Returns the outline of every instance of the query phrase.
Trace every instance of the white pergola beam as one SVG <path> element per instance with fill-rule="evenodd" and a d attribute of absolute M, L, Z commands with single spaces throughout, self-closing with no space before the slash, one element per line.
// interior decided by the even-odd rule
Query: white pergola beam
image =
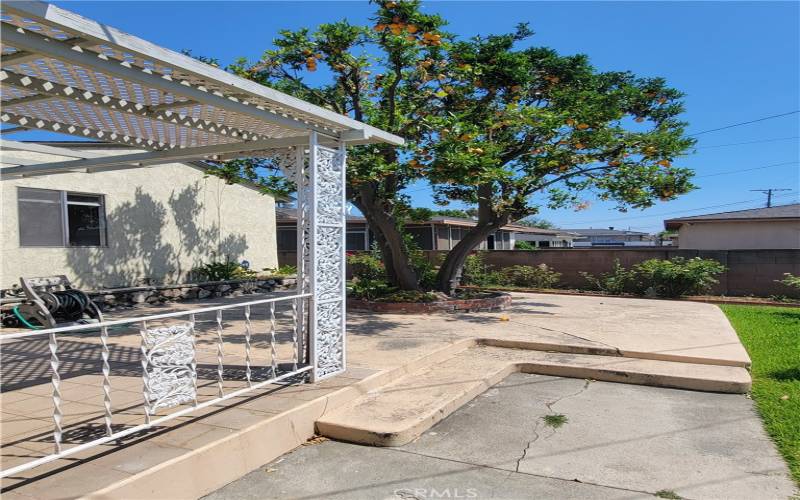
<path fill-rule="evenodd" d="M 49 98 L 57 98 L 70 99 L 80 103 L 155 120 L 218 135 L 244 140 L 264 139 L 266 137 L 240 129 L 177 113 L 165 109 L 153 111 L 149 106 L 94 92 L 8 71 L 0 71 L 0 83 L 17 88 L 39 93 L 39 95 L 2 102 L 6 108 L 17 104 L 26 104 L 28 99 L 37 100 Z"/>
<path fill-rule="evenodd" d="M 201 80 L 208 80 L 226 89 L 225 93 L 229 95 L 245 95 L 244 100 L 251 101 L 255 98 L 269 102 L 284 109 L 289 113 L 296 112 L 313 117 L 338 128 L 369 131 L 373 138 L 372 143 L 382 142 L 394 145 L 401 145 L 405 142 L 401 137 L 365 124 L 351 118 L 272 89 L 209 65 L 183 54 L 162 47 L 115 28 L 78 15 L 55 5 L 39 2 L 6 0 L 3 4 L 3 10 L 56 27 L 70 33 L 76 33 L 97 45 L 109 45 L 122 52 L 194 75 Z"/>
<path fill-rule="evenodd" d="M 21 50 L 16 52 L 0 56 L 0 62 L 2 65 L 15 64 L 21 64 L 29 62 L 33 60 L 40 59 L 41 55 L 32 52 Z M 92 43 L 80 37 L 75 37 L 64 40 L 64 42 L 74 46 L 88 45 Z"/>
<path fill-rule="evenodd" d="M 0 23 L 0 35 L 5 43 L 19 49 L 37 53 L 47 57 L 59 60 L 65 63 L 72 64 L 130 81 L 200 102 L 235 113 L 243 114 L 267 122 L 298 131 L 316 130 L 327 135 L 337 135 L 336 133 L 318 126 L 259 107 L 243 103 L 193 86 L 187 82 L 178 82 L 167 76 L 163 76 L 146 69 L 137 68 L 126 62 L 121 62 L 100 54 L 69 45 L 63 42 L 47 38 L 41 35 L 11 26 L 5 23 Z"/>
<path fill-rule="evenodd" d="M 12 127 L 0 130 L 0 135 L 3 135 L 16 133 L 23 132 L 28 130 L 30 130 L 26 127 L 16 126 L 18 127 Z"/>
<path fill-rule="evenodd" d="M 18 98 L 15 98 L 2 101 L 2 107 L 9 107 L 19 105 L 31 104 L 30 103 L 53 98 L 52 96 L 44 94 L 36 94 L 34 95 L 30 95 Z M 1 74 L 6 72 L 0 71 L 0 75 Z"/>
<path fill-rule="evenodd" d="M 3 175 L 15 175 L 48 174 L 66 171 L 82 170 L 95 171 L 101 167 L 133 166 L 140 167 L 151 165 L 194 160 L 207 159 L 219 154 L 230 153 L 241 153 L 238 157 L 245 156 L 247 152 L 283 148 L 308 143 L 308 136 L 296 136 L 287 138 L 273 139 L 188 148 L 176 148 L 168 150 L 90 158 L 59 162 L 42 163 L 1 169 Z"/>
<path fill-rule="evenodd" d="M 147 107 L 150 111 L 155 112 L 177 108 L 182 107 L 194 106 L 200 103 L 192 100 L 185 100 L 183 101 L 175 101 L 171 103 L 165 103 L 157 105 L 149 106 Z"/>
<path fill-rule="evenodd" d="M 5 151 L 5 150 L 28 151 L 61 156 L 69 158 L 95 158 L 106 157 L 107 155 L 97 153 L 89 151 L 82 151 L 80 152 L 65 148 L 52 146 L 30 142 L 23 142 L 0 139 L 0 150 Z"/>
<path fill-rule="evenodd" d="M 34 118 L 3 111 L 0 114 L 0 122 L 12 124 L 24 127 L 30 129 L 43 130 L 97 140 L 122 144 L 139 147 L 145 149 L 160 149 L 171 146 L 167 144 L 160 143 L 155 141 L 143 139 L 138 137 L 127 136 L 97 129 Z"/>

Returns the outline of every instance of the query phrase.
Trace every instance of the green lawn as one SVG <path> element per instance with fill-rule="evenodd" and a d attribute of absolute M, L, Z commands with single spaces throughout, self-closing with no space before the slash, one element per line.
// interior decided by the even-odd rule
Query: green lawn
<path fill-rule="evenodd" d="M 800 484 L 800 308 L 791 308 L 755 306 L 722 305 L 721 307 L 733 325 L 752 359 L 752 373 L 753 381 L 752 396 L 765 423 L 765 428 L 786 460 L 796 481 Z"/>

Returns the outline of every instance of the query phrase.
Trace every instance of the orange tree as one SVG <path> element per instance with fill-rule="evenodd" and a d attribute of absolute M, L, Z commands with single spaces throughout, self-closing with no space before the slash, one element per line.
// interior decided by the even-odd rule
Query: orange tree
<path fill-rule="evenodd" d="M 442 70 L 448 66 L 445 44 L 452 37 L 440 30 L 445 22 L 438 16 L 421 13 L 418 1 L 379 1 L 372 26 L 358 26 L 345 21 L 320 25 L 315 32 L 305 29 L 282 31 L 274 42 L 275 48 L 267 51 L 255 65 L 240 60 L 230 68 L 235 73 L 404 137 L 408 146 L 398 148 L 387 145 L 374 145 L 352 148 L 348 153 L 347 198 L 363 213 L 378 242 L 390 282 L 403 289 L 417 289 L 419 285 L 417 274 L 411 262 L 407 239 L 402 236 L 402 221 L 408 201 L 400 194 L 406 186 L 424 174 L 409 161 L 410 153 L 429 131 L 418 119 L 427 110 L 441 106 L 441 99 L 437 94 Z M 318 85 L 309 84 L 309 72 L 325 72 L 326 84 Z M 233 166 L 234 171 L 253 166 L 245 162 Z"/>
<path fill-rule="evenodd" d="M 459 200 L 477 207 L 478 222 L 447 256 L 438 273 L 436 287 L 450 292 L 469 252 L 496 229 L 509 222 L 535 214 L 543 203 L 552 207 L 581 206 L 581 193 L 594 190 L 601 199 L 616 200 L 621 208 L 650 206 L 657 199 L 670 199 L 691 189 L 689 170 L 671 167 L 671 160 L 691 146 L 692 141 L 683 135 L 684 124 L 675 118 L 682 112 L 680 92 L 667 87 L 663 80 L 639 78 L 626 72 L 597 72 L 584 56 L 563 56 L 544 48 L 517 49 L 516 45 L 533 34 L 524 24 L 511 34 L 462 41 L 442 30 L 445 23 L 441 17 L 420 12 L 419 1 L 379 1 L 372 26 L 358 26 L 345 21 L 323 24 L 313 33 L 307 29 L 282 32 L 258 63 L 239 61 L 230 68 L 236 73 L 404 137 L 408 143 L 402 148 L 374 145 L 351 148 L 348 158 L 347 192 L 349 200 L 363 213 L 377 239 L 391 284 L 404 289 L 418 289 L 420 284 L 401 225 L 409 213 L 409 201 L 402 191 L 415 180 L 426 178 L 434 187 L 437 202 Z M 240 162 L 224 166 L 223 174 L 251 177 L 258 162 Z M 319 70 L 325 84 L 311 84 L 309 74 Z"/>
<path fill-rule="evenodd" d="M 478 222 L 447 255 L 437 275 L 437 289 L 451 291 L 468 254 L 489 235 L 507 223 L 537 214 L 540 206 L 585 208 L 587 193 L 616 203 L 618 210 L 651 207 L 656 200 L 667 201 L 692 189 L 690 169 L 673 167 L 672 161 L 695 143 L 683 133 L 685 124 L 678 119 L 683 110 L 680 92 L 667 86 L 662 78 L 640 78 L 628 72 L 597 72 L 584 55 L 562 56 L 550 48 L 515 49 L 515 45 L 533 34 L 524 24 L 511 34 L 453 42 L 448 45 L 447 79 L 441 84 L 442 106 L 425 121 L 431 130 L 410 161 L 423 171 L 433 185 L 439 201 L 459 200 L 477 206 Z"/>

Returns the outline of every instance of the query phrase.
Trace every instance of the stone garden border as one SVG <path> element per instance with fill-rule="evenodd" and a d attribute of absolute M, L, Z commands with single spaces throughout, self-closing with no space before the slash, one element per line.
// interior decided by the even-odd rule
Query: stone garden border
<path fill-rule="evenodd" d="M 131 307 L 139 305 L 151 305 L 168 302 L 225 297 L 236 297 L 250 294 L 292 289 L 296 286 L 296 277 L 267 277 L 251 279 L 214 281 L 179 284 L 143 286 L 103 289 L 86 292 L 92 300 L 102 311 L 109 311 L 119 307 Z M 12 295 L 3 298 L 3 305 L 21 302 L 24 298 Z"/>
<path fill-rule="evenodd" d="M 429 302 L 379 302 L 348 298 L 347 303 L 348 310 L 382 313 L 405 313 L 420 314 L 474 312 L 499 311 L 506 309 L 512 303 L 512 298 L 509 293 L 501 292 L 490 292 L 493 296 L 473 299 L 458 299 Z"/>

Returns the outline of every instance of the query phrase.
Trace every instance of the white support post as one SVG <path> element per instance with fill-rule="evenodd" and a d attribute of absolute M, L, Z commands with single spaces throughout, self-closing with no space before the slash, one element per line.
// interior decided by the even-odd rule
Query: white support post
<path fill-rule="evenodd" d="M 310 193 L 310 183 L 309 170 L 307 166 L 307 158 L 304 146 L 295 147 L 294 172 L 297 191 L 296 211 L 297 217 L 296 223 L 297 227 L 296 242 L 297 294 L 310 293 L 311 287 L 309 270 L 311 257 L 310 252 L 310 207 L 309 203 Z M 307 350 L 310 342 L 309 327 L 309 309 L 305 299 L 297 299 L 298 359 L 300 363 L 306 363 L 310 359 Z"/>
<path fill-rule="evenodd" d="M 346 369 L 345 350 L 345 322 L 346 318 L 345 271 L 346 203 L 345 194 L 346 153 L 343 143 L 336 149 L 320 146 L 316 133 L 312 132 L 310 136 L 308 169 L 310 174 L 309 199 L 305 200 L 310 209 L 310 255 L 308 273 L 311 285 L 310 348 L 313 382 L 341 373 Z"/>

